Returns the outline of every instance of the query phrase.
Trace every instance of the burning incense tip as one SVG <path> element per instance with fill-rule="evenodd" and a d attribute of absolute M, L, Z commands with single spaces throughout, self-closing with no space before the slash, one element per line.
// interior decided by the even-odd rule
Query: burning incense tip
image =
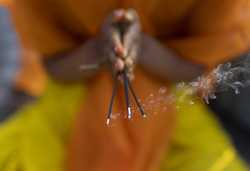
<path fill-rule="evenodd" d="M 131 109 L 132 108 L 128 107 L 128 119 L 131 119 L 132 118 L 132 114 Z"/>
<path fill-rule="evenodd" d="M 109 125 L 110 123 L 110 119 L 109 117 L 106 121 L 106 124 Z"/>

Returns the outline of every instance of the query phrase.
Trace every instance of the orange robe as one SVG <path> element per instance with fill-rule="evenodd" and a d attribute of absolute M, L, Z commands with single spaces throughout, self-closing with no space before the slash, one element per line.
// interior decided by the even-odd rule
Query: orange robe
<path fill-rule="evenodd" d="M 96 34 L 104 18 L 113 10 L 119 8 L 133 8 L 137 10 L 142 21 L 143 30 L 153 36 L 185 58 L 204 65 L 208 67 L 212 67 L 221 62 L 247 51 L 250 43 L 250 2 L 246 0 L 185 0 L 179 1 L 171 0 L 50 0 L 17 0 L 10 5 L 17 28 L 26 47 L 33 49 L 42 55 L 48 57 L 59 52 L 74 49 Z M 77 116 L 69 155 L 69 169 L 73 171 L 82 171 L 91 169 L 101 171 L 106 170 L 113 171 L 117 170 L 136 171 L 157 170 L 162 156 L 166 149 L 173 125 L 173 111 L 170 106 L 167 112 L 162 112 L 160 107 L 156 109 L 156 116 L 148 119 L 129 123 L 125 120 L 117 120 L 114 127 L 108 128 L 104 125 L 106 112 L 111 94 L 112 82 L 109 74 L 103 72 L 87 85 L 87 94 L 82 108 Z M 145 98 L 151 92 L 155 93 L 164 84 L 156 79 L 149 76 L 139 69 L 136 70 L 136 78 L 133 84 L 140 97 Z M 122 108 L 121 103 L 122 99 L 120 96 L 115 105 L 115 111 Z M 21 73 L 19 79 L 23 79 Z"/>

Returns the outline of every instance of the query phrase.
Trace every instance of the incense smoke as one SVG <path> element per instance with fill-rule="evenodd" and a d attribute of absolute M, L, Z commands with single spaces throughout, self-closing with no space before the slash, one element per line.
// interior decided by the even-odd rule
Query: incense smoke
<path fill-rule="evenodd" d="M 193 91 L 192 93 L 196 93 L 202 97 L 208 104 L 208 102 L 209 98 L 214 99 L 216 98 L 215 94 L 221 92 L 227 91 L 230 89 L 234 90 L 235 93 L 238 94 L 240 93 L 240 88 L 246 87 L 250 85 L 250 57 L 249 55 L 244 57 L 245 58 L 239 60 L 218 65 L 216 68 L 209 73 L 203 76 L 199 77 L 194 81 L 190 83 L 189 84 Z"/>
<path fill-rule="evenodd" d="M 240 94 L 240 89 L 245 87 L 250 86 L 250 54 L 241 59 L 223 64 L 218 65 L 217 67 L 208 73 L 203 75 L 199 77 L 193 81 L 188 83 L 182 82 L 178 83 L 175 88 L 176 92 L 182 92 L 177 95 L 170 90 L 165 87 L 160 88 L 158 92 L 151 93 L 147 98 L 142 101 L 142 105 L 146 112 L 153 115 L 157 113 L 155 110 L 160 108 L 162 113 L 168 111 L 168 107 L 179 102 L 181 103 L 186 101 L 188 99 L 188 104 L 193 105 L 195 98 L 187 98 L 188 97 L 199 97 L 209 104 L 209 99 L 215 99 L 217 93 L 233 90 L 236 94 Z M 133 114 L 137 110 L 138 110 L 135 106 L 131 106 Z M 178 111 L 178 104 L 176 108 Z M 142 100 L 137 100 L 140 102 Z"/>

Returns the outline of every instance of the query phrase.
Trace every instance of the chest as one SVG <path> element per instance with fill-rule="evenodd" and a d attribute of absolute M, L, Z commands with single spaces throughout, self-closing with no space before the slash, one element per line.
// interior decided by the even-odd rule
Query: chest
<path fill-rule="evenodd" d="M 57 9 L 53 8 L 54 12 L 63 24 L 69 29 L 74 31 L 80 33 L 84 32 L 88 34 L 95 34 L 99 28 L 103 21 L 106 16 L 111 13 L 114 9 L 123 8 L 134 8 L 138 13 L 141 19 L 142 24 L 144 31 L 148 32 L 157 36 L 168 36 L 174 34 L 183 26 L 183 22 L 192 10 L 197 0 L 184 0 L 180 1 L 172 0 L 104 0 L 106 1 L 100 0 L 54 0 L 50 6 L 57 6 Z"/>

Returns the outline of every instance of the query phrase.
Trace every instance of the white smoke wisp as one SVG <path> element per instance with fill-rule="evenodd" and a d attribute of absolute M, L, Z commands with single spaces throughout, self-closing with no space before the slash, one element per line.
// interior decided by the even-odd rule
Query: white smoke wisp
<path fill-rule="evenodd" d="M 216 93 L 227 91 L 230 89 L 234 90 L 235 93 L 238 94 L 240 93 L 240 88 L 246 87 L 250 85 L 250 56 L 246 56 L 245 58 L 236 62 L 231 62 L 223 64 L 218 65 L 216 68 L 209 73 L 203 76 L 198 77 L 195 81 L 191 82 L 188 84 L 191 88 L 193 94 L 197 94 L 202 98 L 208 103 L 209 99 L 215 99 L 216 97 Z"/>

